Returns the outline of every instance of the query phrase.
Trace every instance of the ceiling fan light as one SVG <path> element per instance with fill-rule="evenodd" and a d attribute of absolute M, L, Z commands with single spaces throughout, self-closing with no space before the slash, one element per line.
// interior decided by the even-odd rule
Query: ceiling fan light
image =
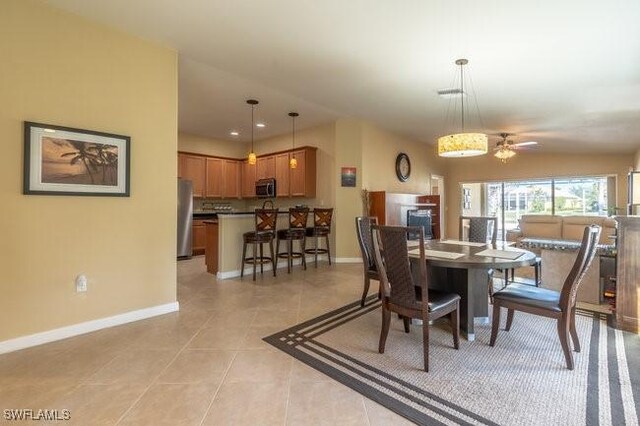
<path fill-rule="evenodd" d="M 505 162 L 509 159 L 516 155 L 515 151 L 509 148 L 504 148 L 504 147 L 495 152 L 494 156 L 499 159 L 503 162 Z"/>
<path fill-rule="evenodd" d="M 488 152 L 488 138 L 486 134 L 478 133 L 458 133 L 440 137 L 438 140 L 438 155 L 444 157 L 469 157 L 483 155 Z"/>

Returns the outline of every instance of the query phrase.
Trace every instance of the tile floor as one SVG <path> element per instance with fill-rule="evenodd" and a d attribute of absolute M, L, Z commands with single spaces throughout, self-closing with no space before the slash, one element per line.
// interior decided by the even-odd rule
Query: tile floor
<path fill-rule="evenodd" d="M 250 278 L 219 281 L 205 272 L 204 259 L 200 257 L 178 263 L 178 297 L 181 312 L 166 315 L 0 356 L 0 408 L 67 409 L 71 411 L 71 421 L 63 424 L 94 425 L 270 425 L 297 424 L 401 425 L 410 423 L 379 405 L 264 343 L 261 338 L 286 327 L 359 299 L 362 290 L 361 265 L 319 265 L 317 271 L 312 265 L 305 273 L 297 266 L 290 276 L 282 269 L 276 278 L 266 273 L 254 283 Z"/>

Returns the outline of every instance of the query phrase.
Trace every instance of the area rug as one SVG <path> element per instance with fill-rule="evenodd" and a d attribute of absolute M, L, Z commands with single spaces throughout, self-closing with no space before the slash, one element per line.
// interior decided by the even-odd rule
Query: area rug
<path fill-rule="evenodd" d="M 446 321 L 436 321 L 430 328 L 430 369 L 428 373 L 422 370 L 422 326 L 413 325 L 409 334 L 404 333 L 401 321 L 394 316 L 384 355 L 377 352 L 381 321 L 380 302 L 372 296 L 363 308 L 356 302 L 264 338 L 270 344 L 417 424 L 430 425 L 454 424 L 477 425 L 638 425 L 638 403 L 640 399 L 640 337 L 608 327 L 604 315 L 582 312 L 577 316 L 576 324 L 582 348 L 580 353 L 574 353 L 575 370 L 567 370 L 557 334 L 555 321 L 523 313 L 517 311 L 511 331 L 504 331 L 505 312 L 495 347 L 489 347 L 490 325 L 476 324 L 476 341 L 461 340 L 460 350 L 453 349 L 451 334 Z"/>

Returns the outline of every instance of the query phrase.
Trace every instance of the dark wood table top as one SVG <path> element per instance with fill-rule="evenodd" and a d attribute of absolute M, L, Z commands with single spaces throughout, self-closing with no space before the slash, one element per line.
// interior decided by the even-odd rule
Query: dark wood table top
<path fill-rule="evenodd" d="M 430 265 L 442 267 L 468 269 L 509 269 L 533 265 L 536 260 L 536 255 L 532 252 L 523 249 L 512 247 L 512 243 L 506 242 L 499 242 L 494 245 L 488 244 L 481 246 L 474 246 L 455 244 L 446 242 L 456 240 L 427 240 L 425 243 L 425 249 L 454 253 L 460 253 L 464 255 L 456 259 L 451 259 L 426 255 Z M 504 250 L 520 252 L 522 255 L 515 259 L 485 256 L 475 254 L 488 249 Z M 413 241 L 408 241 L 409 250 L 418 249 L 418 243 Z M 410 253 L 410 257 L 416 257 L 414 253 Z"/>

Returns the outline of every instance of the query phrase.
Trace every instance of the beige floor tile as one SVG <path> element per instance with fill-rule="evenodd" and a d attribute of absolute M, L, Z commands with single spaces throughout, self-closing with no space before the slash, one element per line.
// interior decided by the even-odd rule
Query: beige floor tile
<path fill-rule="evenodd" d="M 270 326 L 279 327 L 282 329 L 295 325 L 298 321 L 298 307 L 294 309 L 286 310 L 274 310 L 270 309 L 268 310 L 258 309 L 253 321 L 252 326 Z"/>
<path fill-rule="evenodd" d="M 256 315 L 257 309 L 253 308 L 234 311 L 224 310 L 212 311 L 211 315 L 207 321 L 203 326 L 204 328 L 217 327 L 247 327 L 252 324 Z"/>
<path fill-rule="evenodd" d="M 263 326 L 257 325 L 249 328 L 248 332 L 243 341 L 241 345 L 241 349 L 268 349 L 279 350 L 264 341 L 263 338 L 273 334 L 282 330 L 284 327 L 276 326 Z"/>
<path fill-rule="evenodd" d="M 385 426 L 389 425 L 400 426 L 409 426 L 414 425 L 414 423 L 377 403 L 366 398 L 364 398 L 364 402 L 369 422 L 371 426 Z"/>
<path fill-rule="evenodd" d="M 81 385 L 68 394 L 58 399 L 54 406 L 70 410 L 71 420 L 63 424 L 84 425 L 113 425 L 135 402 L 146 389 L 145 385 L 119 384 L 117 385 Z"/>
<path fill-rule="evenodd" d="M 191 349 L 208 349 L 231 350 L 235 350 L 240 349 L 249 329 L 249 325 L 238 327 L 236 326 L 218 326 L 199 329 L 199 331 L 187 346 Z"/>
<path fill-rule="evenodd" d="M 232 364 L 225 378 L 225 383 L 244 382 L 273 382 L 277 381 L 288 380 L 291 371 L 292 359 L 290 356 L 279 351 L 274 351 L 270 349 L 262 350 L 247 350 L 239 351 Z"/>
<path fill-rule="evenodd" d="M 287 425 L 369 425 L 362 395 L 340 384 L 333 382 L 293 382 L 290 387 L 290 394 L 287 415 Z"/>
<path fill-rule="evenodd" d="M 129 412 L 127 412 L 119 425 L 199 425 L 204 417 L 218 386 L 210 384 L 156 384 L 149 389 Z"/>
<path fill-rule="evenodd" d="M 167 368 L 158 379 L 157 383 L 179 384 L 200 383 L 212 383 L 219 384 L 222 380 L 225 373 L 236 355 L 236 352 L 232 351 L 204 350 L 184 350 L 178 356 Z"/>
<path fill-rule="evenodd" d="M 67 407 L 55 406 L 56 401 L 77 388 L 79 384 L 69 381 L 61 381 L 57 382 L 49 381 L 45 383 L 21 383 L 17 381 L 13 383 L 0 386 L 0 415 L 6 409 L 42 409 L 46 408 L 57 409 L 63 409 Z"/>
<path fill-rule="evenodd" d="M 176 356 L 177 350 L 165 350 L 145 349 L 143 350 L 133 350 L 120 355 L 115 358 L 101 370 L 86 380 L 86 384 L 117 384 L 126 383 L 146 385 L 151 383 L 172 360 Z"/>
<path fill-rule="evenodd" d="M 203 424 L 208 425 L 231 425 L 235 426 L 250 425 L 284 425 L 285 411 L 288 392 L 287 381 L 279 381 L 277 382 L 253 383 L 225 383 L 219 390 L 210 408 Z"/>

